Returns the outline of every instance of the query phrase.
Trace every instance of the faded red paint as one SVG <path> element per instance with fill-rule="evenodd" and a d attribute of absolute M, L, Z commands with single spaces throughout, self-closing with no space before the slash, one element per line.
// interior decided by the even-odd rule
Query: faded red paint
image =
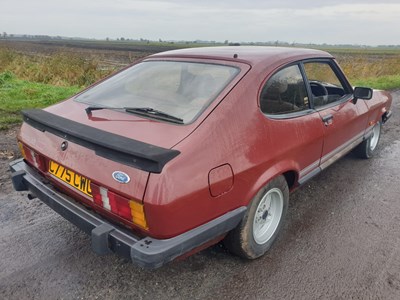
<path fill-rule="evenodd" d="M 180 125 L 148 119 L 133 115 L 109 110 L 94 111 L 89 119 L 84 110 L 86 106 L 71 99 L 48 108 L 47 111 L 96 128 L 162 147 L 180 150 L 180 154 L 166 165 L 160 174 L 148 173 L 95 155 L 93 151 L 71 142 L 67 153 L 58 150 L 62 139 L 49 133 L 43 133 L 24 123 L 18 139 L 48 158 L 56 161 L 102 185 L 127 197 L 143 201 L 149 229 L 148 233 L 108 212 L 94 208 L 101 214 L 118 221 L 141 233 L 157 238 L 169 238 L 194 228 L 240 206 L 247 205 L 260 188 L 273 178 L 287 172 L 294 174 L 295 181 L 291 188 L 296 188 L 300 175 L 305 176 L 311 171 L 306 168 L 313 164 L 318 166 L 322 157 L 368 127 L 368 122 L 380 120 L 384 109 L 390 109 L 391 97 L 382 92 L 375 92 L 372 100 L 367 101 L 359 100 L 354 104 L 351 99 L 334 107 L 297 118 L 285 119 L 270 119 L 261 112 L 259 106 L 259 94 L 265 82 L 280 67 L 303 59 L 320 58 L 333 59 L 331 55 L 321 51 L 302 49 L 250 47 L 227 47 L 223 48 L 204 48 L 173 51 L 151 56 L 146 60 L 179 60 L 225 64 L 239 67 L 241 72 L 192 124 Z M 132 179 L 129 184 L 122 185 L 112 180 L 111 175 L 115 169 L 127 173 Z M 92 202 L 61 183 L 55 182 L 59 188 L 93 208 Z M 327 127 L 320 119 L 329 113 L 335 117 Z"/>

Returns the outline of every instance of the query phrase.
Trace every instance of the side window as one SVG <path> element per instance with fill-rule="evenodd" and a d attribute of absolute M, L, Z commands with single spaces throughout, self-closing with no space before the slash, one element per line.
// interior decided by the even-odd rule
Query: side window
<path fill-rule="evenodd" d="M 260 106 L 263 113 L 274 115 L 285 114 L 305 110 L 309 108 L 309 103 L 304 81 L 298 65 L 293 65 L 279 71 L 270 78 L 262 89 L 260 100 Z"/>
<path fill-rule="evenodd" d="M 334 71 L 329 63 L 325 62 L 308 62 L 304 64 L 305 72 L 310 84 L 310 86 L 313 96 L 314 107 L 318 108 L 319 107 L 335 102 L 339 100 L 346 94 L 346 90 L 342 84 L 340 80 Z"/>

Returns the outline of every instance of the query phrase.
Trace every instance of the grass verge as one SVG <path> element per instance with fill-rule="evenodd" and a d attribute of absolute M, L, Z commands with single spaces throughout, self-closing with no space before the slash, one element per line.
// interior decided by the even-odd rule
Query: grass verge
<path fill-rule="evenodd" d="M 104 69 L 97 59 L 91 59 L 77 53 L 66 53 L 60 52 L 50 55 L 36 54 L 36 55 L 20 53 L 11 49 L 0 47 L 0 73 L 10 71 L 19 78 L 25 80 L 60 86 L 85 86 L 89 85 L 111 73 L 115 70 L 115 66 L 109 69 Z"/>
<path fill-rule="evenodd" d="M 400 88 L 400 75 L 390 75 L 388 76 L 384 76 L 372 78 L 367 78 L 359 79 L 351 81 L 354 86 L 359 86 L 370 87 L 375 89 L 386 90 L 392 90 Z"/>
<path fill-rule="evenodd" d="M 55 86 L 47 84 L 32 82 L 18 79 L 13 73 L 7 71 L 7 72 L 0 73 L 0 130 L 8 128 L 13 125 L 21 122 L 20 110 L 28 108 L 42 108 L 58 102 L 69 97 L 78 92 L 80 88 L 76 86 L 69 87 Z"/>

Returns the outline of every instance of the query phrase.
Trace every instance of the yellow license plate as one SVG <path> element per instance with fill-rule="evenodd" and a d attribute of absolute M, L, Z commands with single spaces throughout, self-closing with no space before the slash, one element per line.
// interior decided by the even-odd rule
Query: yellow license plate
<path fill-rule="evenodd" d="M 91 197 L 92 197 L 90 185 L 90 180 L 85 177 L 78 174 L 53 161 L 49 161 L 49 173 L 53 175 L 61 180 L 85 194 Z"/>

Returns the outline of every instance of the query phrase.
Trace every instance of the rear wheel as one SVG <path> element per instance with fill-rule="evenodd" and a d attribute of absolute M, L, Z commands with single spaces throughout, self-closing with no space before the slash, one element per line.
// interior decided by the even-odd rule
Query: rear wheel
<path fill-rule="evenodd" d="M 379 143 L 381 132 L 382 123 L 379 120 L 374 126 L 372 130 L 372 135 L 366 140 L 356 147 L 354 152 L 355 152 L 357 156 L 367 159 L 373 156 L 376 151 L 378 143 Z"/>
<path fill-rule="evenodd" d="M 257 195 L 253 198 L 243 219 L 239 225 L 232 231 L 228 235 L 225 240 L 225 244 L 230 251 L 242 257 L 250 259 L 254 259 L 261 256 L 268 251 L 276 239 L 282 227 L 287 210 L 288 205 L 289 193 L 287 182 L 283 176 L 279 176 L 271 181 L 259 191 Z"/>

